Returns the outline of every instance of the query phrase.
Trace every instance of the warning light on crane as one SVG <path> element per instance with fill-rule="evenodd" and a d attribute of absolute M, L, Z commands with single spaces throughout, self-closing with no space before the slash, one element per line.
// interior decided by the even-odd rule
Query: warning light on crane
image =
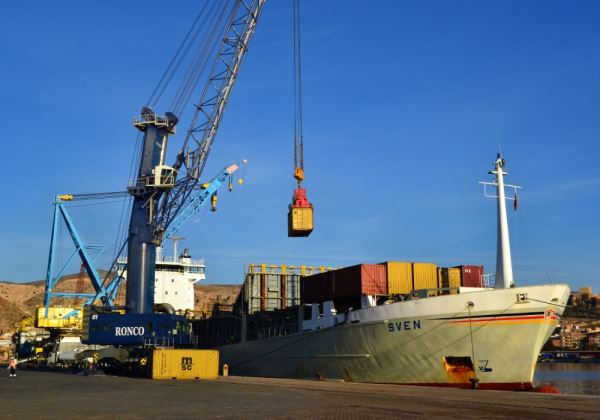
<path fill-rule="evenodd" d="M 288 237 L 305 237 L 309 236 L 313 229 L 313 206 L 308 200 L 306 193 L 306 189 L 302 188 L 301 184 L 304 179 L 304 144 L 302 122 L 302 96 L 301 69 L 299 0 L 293 0 L 294 46 L 294 137 L 294 177 L 297 182 L 297 187 L 294 192 L 288 213 Z"/>
<path fill-rule="evenodd" d="M 216 206 L 218 198 L 217 193 L 216 191 L 211 197 L 211 211 L 214 212 L 217 210 Z"/>

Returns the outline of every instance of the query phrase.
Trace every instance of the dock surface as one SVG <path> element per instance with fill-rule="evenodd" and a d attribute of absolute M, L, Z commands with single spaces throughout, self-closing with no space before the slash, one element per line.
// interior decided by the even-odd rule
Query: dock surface
<path fill-rule="evenodd" d="M 79 417 L 94 418 L 230 418 L 247 419 L 258 418 L 365 419 L 430 417 L 445 418 L 554 418 L 587 419 L 600 417 L 600 397 L 546 394 L 526 392 L 484 391 L 392 385 L 347 383 L 338 381 L 322 381 L 237 377 L 222 378 L 212 381 L 154 381 L 146 379 L 106 376 L 87 376 L 42 371 L 20 370 L 17 378 L 8 378 L 6 371 L 0 372 L 0 418 L 72 418 Z"/>

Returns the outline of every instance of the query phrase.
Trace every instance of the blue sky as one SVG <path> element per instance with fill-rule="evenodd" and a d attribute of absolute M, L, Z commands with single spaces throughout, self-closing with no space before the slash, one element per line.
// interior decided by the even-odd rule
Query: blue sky
<path fill-rule="evenodd" d="M 484 264 L 487 272 L 494 272 L 496 236 L 495 202 L 484 198 L 477 181 L 485 180 L 500 144 L 508 164 L 508 182 L 523 185 L 518 212 L 509 212 L 516 282 L 522 284 L 565 282 L 576 288 L 588 284 L 600 290 L 597 262 L 600 249 L 600 175 L 598 171 L 600 120 L 597 114 L 600 95 L 600 5 L 596 2 L 514 1 L 492 2 L 304 0 L 302 4 L 305 156 L 306 188 L 315 207 L 315 232 L 307 239 L 286 238 L 287 207 L 292 195 L 292 102 L 291 1 L 273 0 L 267 3 L 205 171 L 207 177 L 233 161 L 248 159 L 244 186 L 231 193 L 221 193 L 218 213 L 202 212 L 181 230 L 194 257 L 205 257 L 209 283 L 240 283 L 244 264 L 259 262 L 340 266 L 393 259 L 436 262 L 440 265 Z M 131 122 L 151 92 L 198 9 L 198 2 L 85 2 L 14 2 L 4 5 L 0 20 L 0 110 L 4 130 L 0 160 L 5 177 L 0 233 L 0 280 L 33 281 L 45 277 L 54 195 L 58 193 L 116 191 L 126 186 L 136 134 Z M 86 242 L 114 245 L 121 203 L 73 208 L 72 213 Z M 183 138 L 181 134 L 171 138 L 170 153 L 174 153 Z M 180 134 L 190 121 L 180 122 Z"/>

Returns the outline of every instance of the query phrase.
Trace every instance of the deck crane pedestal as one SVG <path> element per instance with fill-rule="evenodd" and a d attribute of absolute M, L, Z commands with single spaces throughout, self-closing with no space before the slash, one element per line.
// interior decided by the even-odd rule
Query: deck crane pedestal
<path fill-rule="evenodd" d="M 301 56 L 300 51 L 300 19 L 299 0 L 293 0 L 293 7 L 294 71 L 294 132 L 293 136 L 294 144 L 294 177 L 297 183 L 288 212 L 288 237 L 308 237 L 313 229 L 313 205 L 308 201 L 306 190 L 301 185 L 304 178 L 304 148 L 302 104 Z"/>

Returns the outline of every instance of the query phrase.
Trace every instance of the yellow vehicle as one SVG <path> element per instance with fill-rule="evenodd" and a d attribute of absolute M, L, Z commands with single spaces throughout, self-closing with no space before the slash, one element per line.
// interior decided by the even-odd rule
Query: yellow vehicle
<path fill-rule="evenodd" d="M 36 327 L 40 328 L 57 329 L 82 329 L 83 312 L 80 307 L 62 306 L 49 307 L 46 315 L 46 307 L 38 307 L 36 313 Z"/>

